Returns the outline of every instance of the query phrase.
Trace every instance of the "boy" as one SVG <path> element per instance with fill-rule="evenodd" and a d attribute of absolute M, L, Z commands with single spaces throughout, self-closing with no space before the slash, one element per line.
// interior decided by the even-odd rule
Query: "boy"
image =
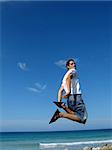
<path fill-rule="evenodd" d="M 58 92 L 58 107 L 60 104 L 60 107 L 64 109 L 67 112 L 65 113 L 61 112 L 57 109 L 52 118 L 50 122 L 49 123 L 55 122 L 58 118 L 66 118 L 71 120 L 74 121 L 85 124 L 87 119 L 87 113 L 85 105 L 83 101 L 80 87 L 80 83 L 78 77 L 78 75 L 76 69 L 76 63 L 74 59 L 69 59 L 66 63 L 67 72 L 66 73 L 62 81 L 62 83 L 60 88 Z M 67 98 L 67 101 L 68 107 L 62 102 L 62 98 Z M 65 94 L 63 97 L 63 92 L 65 92 Z"/>

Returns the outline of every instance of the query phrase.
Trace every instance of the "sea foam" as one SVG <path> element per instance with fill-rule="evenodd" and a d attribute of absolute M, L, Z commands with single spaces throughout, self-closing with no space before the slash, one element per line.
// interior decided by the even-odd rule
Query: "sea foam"
<path fill-rule="evenodd" d="M 99 141 L 88 141 L 74 142 L 60 143 L 40 143 L 39 147 L 41 148 L 39 149 L 51 148 L 60 147 L 69 146 L 78 145 L 82 145 L 95 144 L 99 144 L 103 143 L 101 144 L 106 143 L 112 143 L 112 140 L 103 140 Z"/>

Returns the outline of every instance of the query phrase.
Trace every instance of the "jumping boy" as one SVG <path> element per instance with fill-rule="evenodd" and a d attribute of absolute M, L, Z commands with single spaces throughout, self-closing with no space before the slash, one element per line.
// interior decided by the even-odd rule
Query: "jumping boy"
<path fill-rule="evenodd" d="M 61 108 L 63 108 L 66 112 L 67 113 L 61 112 L 57 109 L 52 118 L 49 124 L 56 121 L 57 119 L 62 118 L 66 118 L 71 120 L 74 121 L 85 124 L 87 120 L 87 113 L 86 108 L 84 102 L 82 98 L 82 95 L 80 85 L 76 68 L 76 63 L 74 59 L 69 59 L 66 63 L 67 72 L 66 73 L 63 78 L 61 86 L 58 92 L 58 102 L 55 102 L 55 104 Z M 64 105 L 66 104 L 62 102 L 62 98 L 66 98 L 67 100 L 67 104 L 68 106 Z M 62 94 L 65 92 L 65 95 Z"/>

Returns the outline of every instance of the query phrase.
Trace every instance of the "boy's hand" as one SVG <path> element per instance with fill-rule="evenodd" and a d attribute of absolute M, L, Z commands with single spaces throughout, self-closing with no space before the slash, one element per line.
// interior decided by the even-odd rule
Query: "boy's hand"
<path fill-rule="evenodd" d="M 71 92 L 67 93 L 63 96 L 64 99 L 65 97 L 65 99 L 69 97 L 70 93 Z"/>

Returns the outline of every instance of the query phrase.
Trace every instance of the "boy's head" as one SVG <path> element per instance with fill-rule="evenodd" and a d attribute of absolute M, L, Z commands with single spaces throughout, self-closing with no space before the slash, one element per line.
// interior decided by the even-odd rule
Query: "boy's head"
<path fill-rule="evenodd" d="M 69 59 L 68 61 L 67 59 L 66 65 L 67 69 L 77 68 L 76 67 L 76 63 L 74 59 Z"/>

